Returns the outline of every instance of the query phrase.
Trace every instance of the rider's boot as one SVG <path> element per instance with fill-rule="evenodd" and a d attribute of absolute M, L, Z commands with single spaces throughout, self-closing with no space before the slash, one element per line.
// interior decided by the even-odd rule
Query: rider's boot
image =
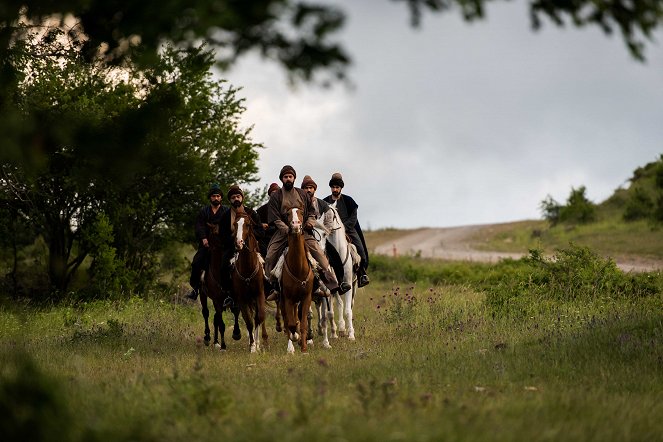
<path fill-rule="evenodd" d="M 320 279 L 316 276 L 314 279 L 313 291 L 313 295 L 319 297 L 327 297 L 329 296 L 328 292 L 324 289 L 323 288 L 321 284 Z"/>

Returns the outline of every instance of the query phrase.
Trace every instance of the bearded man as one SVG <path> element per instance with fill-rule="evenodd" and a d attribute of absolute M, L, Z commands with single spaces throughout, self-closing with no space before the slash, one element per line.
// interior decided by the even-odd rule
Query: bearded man
<path fill-rule="evenodd" d="M 331 194 L 323 199 L 330 204 L 336 203 L 336 208 L 343 223 L 347 234 L 357 249 L 357 251 L 361 258 L 361 262 L 358 271 L 358 287 L 362 287 L 368 285 L 370 281 L 366 272 L 368 265 L 368 256 L 367 249 L 362 231 L 357 218 L 357 213 L 358 205 L 353 198 L 342 193 L 344 182 L 341 174 L 337 172 L 333 174 L 329 182 Z"/>
<path fill-rule="evenodd" d="M 329 204 L 325 201 L 314 196 L 317 189 L 317 185 L 313 179 L 307 174 L 303 179 L 301 187 L 307 193 L 311 200 L 311 203 L 319 217 L 322 216 L 322 222 L 324 227 L 330 232 L 333 227 L 333 214 L 330 210 Z M 343 270 L 338 252 L 328 243 L 325 251 L 326 251 L 328 259 L 331 263 L 338 263 L 331 265 L 333 266 L 338 281 L 343 278 Z M 340 282 L 340 292 L 345 293 L 351 289 L 350 284 L 346 282 Z"/>
<path fill-rule="evenodd" d="M 302 212 L 304 219 L 304 240 L 307 248 L 313 257 L 320 265 L 319 277 L 332 294 L 339 292 L 339 284 L 330 269 L 329 262 L 312 234 L 317 215 L 306 192 L 301 189 L 294 187 L 296 173 L 293 167 L 289 165 L 284 165 L 280 172 L 279 177 L 282 183 L 282 188 L 272 194 L 269 201 L 268 214 L 268 223 L 275 226 L 276 230 L 269 244 L 265 261 L 265 271 L 271 278 L 271 273 L 288 242 L 289 227 L 287 224 L 288 210 L 296 207 Z M 278 297 L 277 283 L 272 280 L 272 291 L 267 299 L 272 301 Z"/>
<path fill-rule="evenodd" d="M 186 296 L 193 300 L 197 299 L 201 284 L 201 280 L 202 272 L 208 269 L 209 263 L 209 244 L 208 239 L 210 235 L 210 228 L 207 224 L 219 224 L 221 216 L 229 209 L 221 204 L 222 198 L 222 191 L 218 184 L 213 184 L 207 194 L 211 204 L 204 207 L 199 211 L 195 224 L 195 232 L 198 243 L 198 249 L 193 258 L 191 266 L 190 284 L 192 289 Z"/>

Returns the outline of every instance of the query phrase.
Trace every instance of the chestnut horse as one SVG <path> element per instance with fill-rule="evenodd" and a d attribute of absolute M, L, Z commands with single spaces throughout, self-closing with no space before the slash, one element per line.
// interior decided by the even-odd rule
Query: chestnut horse
<path fill-rule="evenodd" d="M 237 301 L 245 323 L 249 337 L 250 352 L 254 353 L 260 349 L 260 343 L 258 329 L 262 325 L 262 337 L 266 342 L 267 336 L 265 325 L 264 271 L 257 240 L 253 231 L 253 223 L 251 217 L 245 213 L 237 213 L 234 225 L 234 240 L 236 253 L 234 260 L 234 268 L 232 272 L 232 284 L 235 301 Z"/>
<path fill-rule="evenodd" d="M 215 311 L 213 320 L 214 328 L 214 346 L 222 350 L 226 350 L 225 335 L 225 323 L 223 322 L 222 313 L 225 308 L 224 303 L 227 294 L 223 291 L 221 286 L 222 254 L 221 239 L 219 233 L 219 224 L 207 224 L 210 229 L 210 237 L 208 238 L 210 259 L 208 268 L 204 274 L 202 288 L 200 292 L 200 300 L 202 307 L 202 313 L 205 323 L 205 332 L 204 341 L 205 345 L 209 345 L 210 339 L 210 330 L 208 321 L 209 313 L 207 302 L 208 297 L 212 299 Z M 239 313 L 239 309 L 235 307 L 230 309 L 234 315 L 233 340 L 240 340 L 241 334 L 238 323 Z M 218 340 L 219 328 L 221 333 L 221 345 Z"/>
<path fill-rule="evenodd" d="M 301 210 L 297 208 L 288 209 L 287 223 L 289 228 L 288 239 L 288 250 L 285 256 L 284 268 L 281 279 L 282 293 L 279 300 L 279 305 L 283 316 L 284 326 L 284 331 L 288 337 L 287 353 L 295 353 L 293 342 L 299 341 L 302 353 L 307 351 L 308 320 L 307 315 L 311 307 L 314 278 L 313 270 L 307 258 L 307 252 L 303 232 L 303 215 Z"/>

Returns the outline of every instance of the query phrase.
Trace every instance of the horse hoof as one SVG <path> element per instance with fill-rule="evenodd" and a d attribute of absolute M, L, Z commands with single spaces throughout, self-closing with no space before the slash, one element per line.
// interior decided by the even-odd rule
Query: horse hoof
<path fill-rule="evenodd" d="M 348 337 L 348 340 L 353 341 L 355 341 L 355 337 L 354 334 L 350 334 Z"/>
<path fill-rule="evenodd" d="M 282 332 L 282 328 L 281 325 L 276 325 L 275 329 L 278 333 Z"/>
<path fill-rule="evenodd" d="M 214 346 L 215 348 L 220 349 L 221 349 L 221 345 L 219 343 L 215 343 Z"/>
<path fill-rule="evenodd" d="M 233 332 L 232 338 L 237 341 L 241 339 L 241 332 L 238 331 L 237 333 Z"/>
<path fill-rule="evenodd" d="M 328 343 L 330 342 L 323 342 L 323 348 L 330 349 L 332 348 L 330 344 Z"/>
<path fill-rule="evenodd" d="M 313 345 L 313 341 L 314 340 L 311 339 L 307 340 L 307 345 L 313 346 L 311 345 Z"/>
<path fill-rule="evenodd" d="M 203 341 L 205 346 L 209 346 L 210 344 L 211 338 L 209 337 L 205 337 Z"/>

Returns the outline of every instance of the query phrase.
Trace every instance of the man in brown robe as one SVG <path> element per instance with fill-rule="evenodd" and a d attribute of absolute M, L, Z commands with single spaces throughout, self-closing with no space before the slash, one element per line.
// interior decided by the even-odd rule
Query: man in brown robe
<path fill-rule="evenodd" d="M 292 166 L 286 165 L 281 170 L 279 177 L 283 185 L 281 189 L 272 194 L 269 201 L 268 214 L 268 223 L 275 226 L 276 230 L 269 243 L 265 260 L 265 274 L 270 275 L 284 249 L 287 245 L 289 229 L 287 222 L 287 209 L 297 208 L 301 210 L 304 216 L 304 238 L 307 248 L 315 260 L 320 264 L 319 277 L 332 294 L 339 292 L 339 286 L 327 259 L 316 240 L 311 233 L 313 229 L 317 215 L 309 197 L 305 191 L 294 187 L 296 172 Z M 278 295 L 277 284 L 273 284 L 273 290 L 267 300 L 275 300 Z"/>

